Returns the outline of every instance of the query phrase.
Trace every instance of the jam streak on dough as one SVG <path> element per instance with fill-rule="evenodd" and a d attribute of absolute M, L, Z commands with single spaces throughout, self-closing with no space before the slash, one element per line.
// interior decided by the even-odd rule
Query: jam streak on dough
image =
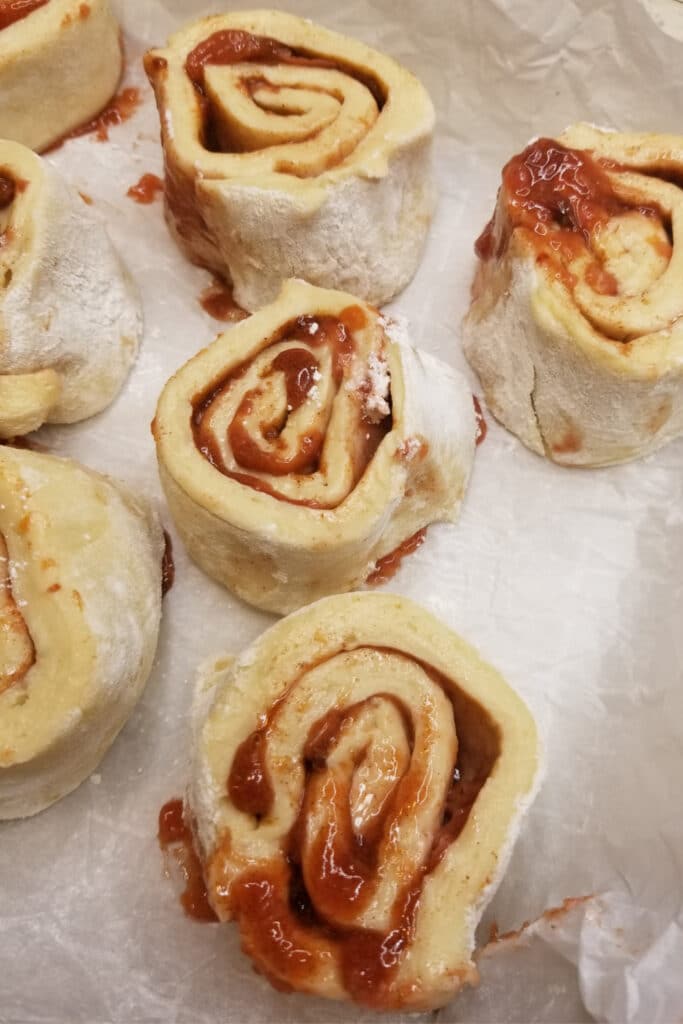
<path fill-rule="evenodd" d="M 50 0 L 0 0 L 0 31 L 25 18 L 36 10 L 46 5 Z"/>
<path fill-rule="evenodd" d="M 228 908 L 240 925 L 243 947 L 274 985 L 283 990 L 300 988 L 320 963 L 331 959 L 337 964 L 347 993 L 358 1002 L 387 1010 L 400 998 L 391 988 L 402 957 L 411 942 L 424 880 L 434 870 L 464 827 L 480 791 L 490 774 L 500 751 L 500 733 L 484 709 L 429 666 L 418 663 L 451 701 L 458 738 L 458 755 L 443 805 L 441 823 L 433 836 L 431 847 L 415 876 L 401 879 L 388 928 L 384 933 L 355 925 L 356 916 L 370 903 L 381 873 L 381 850 L 400 818 L 414 813 L 425 799 L 425 781 L 415 744 L 413 716 L 420 713 L 392 695 L 379 692 L 363 702 L 329 709 L 311 728 L 300 756 L 306 776 L 299 815 L 284 843 L 282 855 L 268 864 L 248 867 L 230 882 Z M 410 756 L 388 792 L 379 799 L 360 832 L 354 827 L 352 807 L 353 779 L 366 754 L 328 768 L 328 760 L 370 699 L 390 701 L 398 711 Z M 307 666 L 269 710 L 261 724 L 237 749 L 227 781 L 227 794 L 235 807 L 259 821 L 270 813 L 275 798 L 267 760 L 269 738 L 284 704 L 300 679 L 314 666 Z M 306 822 L 322 783 L 332 805 L 329 818 L 316 836 L 306 836 Z M 219 845 L 211 860 L 218 872 L 209 869 L 212 887 L 221 887 L 220 865 L 229 857 L 229 836 L 225 853 Z M 390 658 L 407 658 L 405 654 L 392 649 L 370 648 Z"/>
<path fill-rule="evenodd" d="M 23 682 L 26 675 L 36 660 L 35 648 L 26 623 L 15 601 L 12 591 L 9 554 L 4 536 L 0 532 L 0 694 L 12 687 Z"/>
<path fill-rule="evenodd" d="M 543 138 L 532 143 L 522 152 L 509 161 L 502 173 L 502 195 L 504 202 L 504 216 L 498 210 L 475 243 L 476 254 L 484 261 L 500 257 L 506 249 L 513 231 L 520 228 L 535 246 L 537 263 L 544 264 L 571 292 L 578 280 L 571 266 L 579 256 L 588 256 L 592 259 L 584 273 L 585 281 L 599 294 L 618 295 L 619 283 L 605 267 L 594 246 L 601 231 L 611 218 L 635 211 L 654 220 L 661 219 L 660 210 L 650 206 L 628 204 L 616 195 L 607 170 L 619 170 L 615 165 L 598 161 L 587 151 L 570 149 L 551 139 Z"/>

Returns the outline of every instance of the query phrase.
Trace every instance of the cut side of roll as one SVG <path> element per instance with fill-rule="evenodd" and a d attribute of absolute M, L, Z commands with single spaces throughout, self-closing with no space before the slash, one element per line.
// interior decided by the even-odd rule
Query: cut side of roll
<path fill-rule="evenodd" d="M 141 310 L 136 290 L 97 218 L 46 162 L 25 147 L 13 142 L 0 141 L 0 439 L 37 429 L 42 423 L 70 423 L 100 412 L 117 395 L 136 356 L 142 328 Z"/>
<path fill-rule="evenodd" d="M 435 202 L 429 155 L 435 115 L 428 94 L 415 77 L 380 52 L 289 14 L 272 11 L 231 12 L 205 18 L 174 34 L 165 48 L 148 52 L 144 63 L 157 98 L 165 159 L 167 219 L 175 238 L 190 259 L 232 281 L 237 302 L 251 311 L 275 299 L 285 278 L 298 277 L 327 288 L 342 288 L 378 305 L 387 301 L 410 281 L 418 263 Z"/>
<path fill-rule="evenodd" d="M 473 301 L 464 325 L 464 352 L 480 378 L 490 411 L 532 450 L 565 465 L 596 466 L 626 461 L 649 453 L 683 433 L 683 137 L 648 134 L 619 134 L 580 124 L 566 130 L 558 139 L 537 139 L 505 166 L 495 214 L 475 246 L 481 261 L 473 287 Z"/>
<path fill-rule="evenodd" d="M 251 604 L 282 614 L 327 594 L 354 589 L 366 579 L 378 561 L 432 521 L 455 519 L 466 487 L 473 458 L 476 426 L 471 394 L 459 373 L 401 340 L 394 325 L 353 296 L 292 281 L 285 285 L 278 300 L 227 332 L 187 363 L 169 382 L 161 395 L 153 427 L 162 482 L 174 520 L 192 558 L 208 573 Z"/>
<path fill-rule="evenodd" d="M 131 713 L 142 692 L 153 663 L 160 620 L 163 531 L 148 506 L 115 483 L 71 461 L 44 454 L 2 446 L 0 450 L 0 821 L 35 814 L 75 789 L 96 767 Z"/>
<path fill-rule="evenodd" d="M 211 903 L 220 920 L 237 920 L 245 953 L 277 988 L 354 1001 L 382 1009 L 428 1010 L 445 1004 L 463 984 L 477 981 L 472 956 L 476 924 L 502 877 L 524 812 L 533 799 L 539 767 L 538 739 L 533 718 L 521 699 L 467 644 L 418 606 L 395 595 L 350 594 L 325 599 L 275 624 L 234 663 L 219 662 L 200 682 L 197 698 L 192 774 L 187 798 Z"/>
<path fill-rule="evenodd" d="M 4 0 L 0 5 L 0 138 L 11 139 L 38 151 L 44 150 L 99 113 L 115 92 L 122 71 L 122 56 L 118 25 L 106 0 Z"/>

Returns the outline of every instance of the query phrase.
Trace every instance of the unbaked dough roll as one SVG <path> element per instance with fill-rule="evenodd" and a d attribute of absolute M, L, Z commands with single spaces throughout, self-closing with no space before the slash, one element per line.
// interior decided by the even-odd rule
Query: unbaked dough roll
<path fill-rule="evenodd" d="M 466 643 L 414 603 L 392 595 L 350 594 L 325 599 L 275 624 L 232 665 L 222 660 L 208 673 L 198 694 L 192 773 L 188 801 L 210 901 L 220 920 L 237 920 L 244 949 L 276 987 L 368 1004 L 378 1009 L 426 1010 L 442 1005 L 478 974 L 471 959 L 477 922 L 502 877 L 524 812 L 533 798 L 540 759 L 534 719 L 520 698 Z"/>
<path fill-rule="evenodd" d="M 418 80 L 388 57 L 357 42 L 289 14 L 273 11 L 231 12 L 202 19 L 172 35 L 166 48 L 148 52 L 144 63 L 157 97 L 166 169 L 166 210 L 171 230 L 189 258 L 232 280 L 236 301 L 252 311 L 275 298 L 284 279 L 296 276 L 325 287 L 342 288 L 380 305 L 405 286 L 416 270 L 435 202 L 429 157 L 435 115 L 428 95 Z"/>
<path fill-rule="evenodd" d="M 108 0 L 1 0 L 0 5 L 0 138 L 12 139 L 38 151 L 44 150 L 75 128 L 93 118 L 107 103 L 115 91 L 121 74 L 122 58 L 118 25 L 110 10 Z"/>
<path fill-rule="evenodd" d="M 18 143 L 0 141 L 0 438 L 26 433 L 46 422 L 69 423 L 93 415 L 110 403 L 119 391 L 136 355 L 143 322 L 136 290 L 114 250 L 102 224 L 48 163 Z"/>
<path fill-rule="evenodd" d="M 209 574 L 247 601 L 266 610 L 284 613 L 326 594 L 354 589 L 372 572 L 375 563 L 432 521 L 455 519 L 467 484 L 473 456 L 476 425 L 471 395 L 462 377 L 443 363 L 408 346 L 391 323 L 352 296 L 290 280 L 277 301 L 230 330 L 188 362 L 164 387 L 153 426 L 162 481 L 173 517 L 192 558 Z"/>
<path fill-rule="evenodd" d="M 72 791 L 93 771 L 130 715 L 146 683 L 155 653 L 160 618 L 163 530 L 147 505 L 113 482 L 69 460 L 0 446 L 0 820 L 33 815 Z"/>
<path fill-rule="evenodd" d="M 647 134 L 618 134 L 580 123 L 556 139 L 537 139 L 505 166 L 494 217 L 476 244 L 481 262 L 473 288 L 473 302 L 464 327 L 465 353 L 482 382 L 487 402 L 494 415 L 532 450 L 566 465 L 595 466 L 625 461 L 649 453 L 683 433 L 683 137 Z"/>

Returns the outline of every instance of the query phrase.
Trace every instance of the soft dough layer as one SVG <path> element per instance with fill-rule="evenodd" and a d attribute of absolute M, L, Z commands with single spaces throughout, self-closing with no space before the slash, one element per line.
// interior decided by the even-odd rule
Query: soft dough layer
<path fill-rule="evenodd" d="M 327 598 L 278 622 L 232 664 L 224 658 L 201 680 L 197 695 L 193 763 L 188 801 L 210 900 L 220 920 L 237 920 L 244 949 L 276 987 L 368 1004 L 378 1009 L 428 1010 L 442 1005 L 478 974 L 471 959 L 476 925 L 506 866 L 523 812 L 533 799 L 539 767 L 537 731 L 528 709 L 497 673 L 457 636 L 412 602 L 393 595 L 352 594 Z"/>
<path fill-rule="evenodd" d="M 0 141 L 0 438 L 28 432 L 47 422 L 75 422 L 97 413 L 110 403 L 119 391 L 136 356 L 142 325 L 140 305 L 134 286 L 97 218 L 46 162 L 18 143 Z"/>
<path fill-rule="evenodd" d="M 647 454 L 683 433 L 683 137 L 618 134 L 583 124 L 568 129 L 557 140 L 539 139 L 506 166 L 494 217 L 476 245 L 481 262 L 474 284 L 472 304 L 464 325 L 464 346 L 469 362 L 480 376 L 488 405 L 495 416 L 532 450 L 565 465 L 596 466 L 621 462 Z"/>
<path fill-rule="evenodd" d="M 378 305 L 387 301 L 409 282 L 417 266 L 435 203 L 429 154 L 435 116 L 429 96 L 416 78 L 383 54 L 292 15 L 273 11 L 250 11 L 218 15 L 202 19 L 171 36 L 166 48 L 148 52 L 144 64 L 156 94 L 166 166 L 166 210 L 170 228 L 189 258 L 232 280 L 236 301 L 249 310 L 274 300 L 284 279 L 296 276 L 327 288 L 342 288 Z"/>
<path fill-rule="evenodd" d="M 93 771 L 128 718 L 147 681 L 156 648 L 160 617 L 163 532 L 148 506 L 111 481 L 71 461 L 29 451 L 0 446 L 0 820 L 35 814 L 73 790 Z"/>
<path fill-rule="evenodd" d="M 105 0 L 25 0 L 20 4 L 10 4 L 0 11 L 0 138 L 12 139 L 38 151 L 42 151 L 74 129 L 94 117 L 107 103 L 115 91 L 121 74 L 122 58 L 118 26 Z M 25 12 L 22 17 L 15 19 L 8 8 Z"/>
<path fill-rule="evenodd" d="M 396 339 L 396 329 L 370 307 L 349 295 L 288 281 L 277 301 L 221 336 L 191 360 L 168 382 L 159 401 L 154 427 L 161 478 L 175 523 L 193 559 L 210 575 L 252 604 L 282 614 L 323 595 L 357 588 L 382 558 L 432 521 L 455 519 L 467 484 L 474 452 L 475 422 L 472 398 L 462 377 L 450 367 Z"/>

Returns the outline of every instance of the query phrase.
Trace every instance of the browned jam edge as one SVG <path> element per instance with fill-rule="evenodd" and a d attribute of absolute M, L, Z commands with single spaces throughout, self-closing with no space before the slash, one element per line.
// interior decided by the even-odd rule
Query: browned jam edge
<path fill-rule="evenodd" d="M 504 211 L 497 210 L 475 243 L 475 252 L 483 262 L 499 258 L 506 250 L 513 232 L 520 228 L 535 247 L 537 264 L 543 265 L 571 292 L 578 281 L 570 266 L 578 255 L 588 254 L 594 258 L 585 273 L 586 282 L 599 294 L 618 295 L 619 283 L 604 266 L 602 260 L 593 250 L 593 237 L 611 218 L 632 211 L 660 220 L 669 231 L 668 220 L 656 206 L 629 204 L 617 196 L 607 171 L 623 169 L 612 162 L 599 160 L 589 151 L 568 148 L 553 139 L 541 138 L 527 146 L 525 150 L 511 159 L 502 171 L 502 192 L 505 202 Z"/>
<path fill-rule="evenodd" d="M 162 558 L 161 575 L 162 598 L 169 592 L 173 585 L 175 580 L 175 565 L 173 555 L 173 550 L 172 539 L 169 533 L 164 528 L 164 550 Z"/>
<path fill-rule="evenodd" d="M 380 933 L 345 925 L 343 929 L 321 918 L 316 910 L 316 893 L 306 886 L 301 858 L 301 838 L 311 780 L 324 766 L 345 723 L 355 715 L 362 704 L 331 710 L 311 729 L 304 751 L 305 784 L 300 813 L 286 841 L 286 862 L 245 872 L 233 885 L 229 904 L 240 925 L 243 947 L 277 989 L 299 989 L 314 968 L 322 945 L 339 962 L 346 991 L 359 1003 L 385 1008 L 392 1006 L 391 986 L 403 953 L 410 942 L 425 877 L 434 869 L 463 829 L 479 793 L 493 769 L 501 748 L 500 730 L 483 707 L 459 689 L 454 692 L 446 679 L 429 665 L 419 662 L 424 671 L 441 687 L 451 703 L 460 745 L 443 811 L 442 824 L 424 864 L 414 878 L 407 880 L 397 901 L 388 932 Z M 348 809 L 338 832 L 317 837 L 317 864 L 326 866 L 315 884 L 322 887 L 326 906 L 337 899 L 340 917 L 352 906 L 361 907 L 371 896 L 380 845 L 396 813 L 398 783 L 372 828 L 361 836 L 354 833 L 350 819 L 349 788 L 335 796 Z M 269 732 L 287 693 L 272 706 L 261 725 L 238 747 L 227 783 L 228 794 L 237 808 L 258 818 L 268 814 L 274 798 L 265 756 Z M 406 725 L 406 738 L 413 749 L 411 710 L 394 697 L 388 697 L 398 705 Z M 394 656 L 407 657 L 399 651 L 380 647 L 374 649 Z M 419 803 L 419 785 L 409 798 Z M 306 666 L 290 688 L 313 666 Z"/>
<path fill-rule="evenodd" d="M 277 476 L 313 474 L 319 470 L 324 453 L 325 436 L 319 430 L 303 434 L 295 456 L 278 456 L 277 443 L 288 419 L 260 424 L 261 437 L 272 444 L 266 453 L 250 434 L 247 424 L 258 389 L 250 389 L 243 397 L 228 431 L 232 453 L 241 470 L 235 471 L 226 466 L 215 439 L 204 425 L 207 413 L 226 391 L 247 372 L 248 364 L 243 364 L 213 383 L 193 400 L 191 422 L 195 445 L 201 453 L 218 471 L 244 485 L 290 504 L 319 509 L 332 509 L 335 505 L 309 500 L 294 499 L 279 491 L 275 485 L 253 474 L 260 472 Z M 269 346 L 284 341 L 300 341 L 311 347 L 326 345 L 332 350 L 332 370 L 336 384 L 340 383 L 354 352 L 353 332 L 364 325 L 365 315 L 360 307 L 352 306 L 341 312 L 339 318 L 328 316 L 302 316 L 282 326 L 269 341 Z M 313 385 L 317 362 L 307 348 L 285 350 L 273 359 L 272 368 L 285 374 L 288 402 L 292 412 L 301 405 Z M 391 414 L 377 424 L 363 421 L 364 438 L 353 486 L 357 484 L 392 425 Z"/>
<path fill-rule="evenodd" d="M 0 694 L 24 681 L 27 674 L 36 661 L 36 650 L 26 622 L 14 598 L 11 579 L 9 553 L 5 538 L 0 531 L 0 635 L 9 633 L 19 637 L 22 655 L 21 661 L 12 668 L 0 671 Z M 28 520 L 26 516 L 20 523 L 18 529 L 25 532 L 28 527 Z"/>

